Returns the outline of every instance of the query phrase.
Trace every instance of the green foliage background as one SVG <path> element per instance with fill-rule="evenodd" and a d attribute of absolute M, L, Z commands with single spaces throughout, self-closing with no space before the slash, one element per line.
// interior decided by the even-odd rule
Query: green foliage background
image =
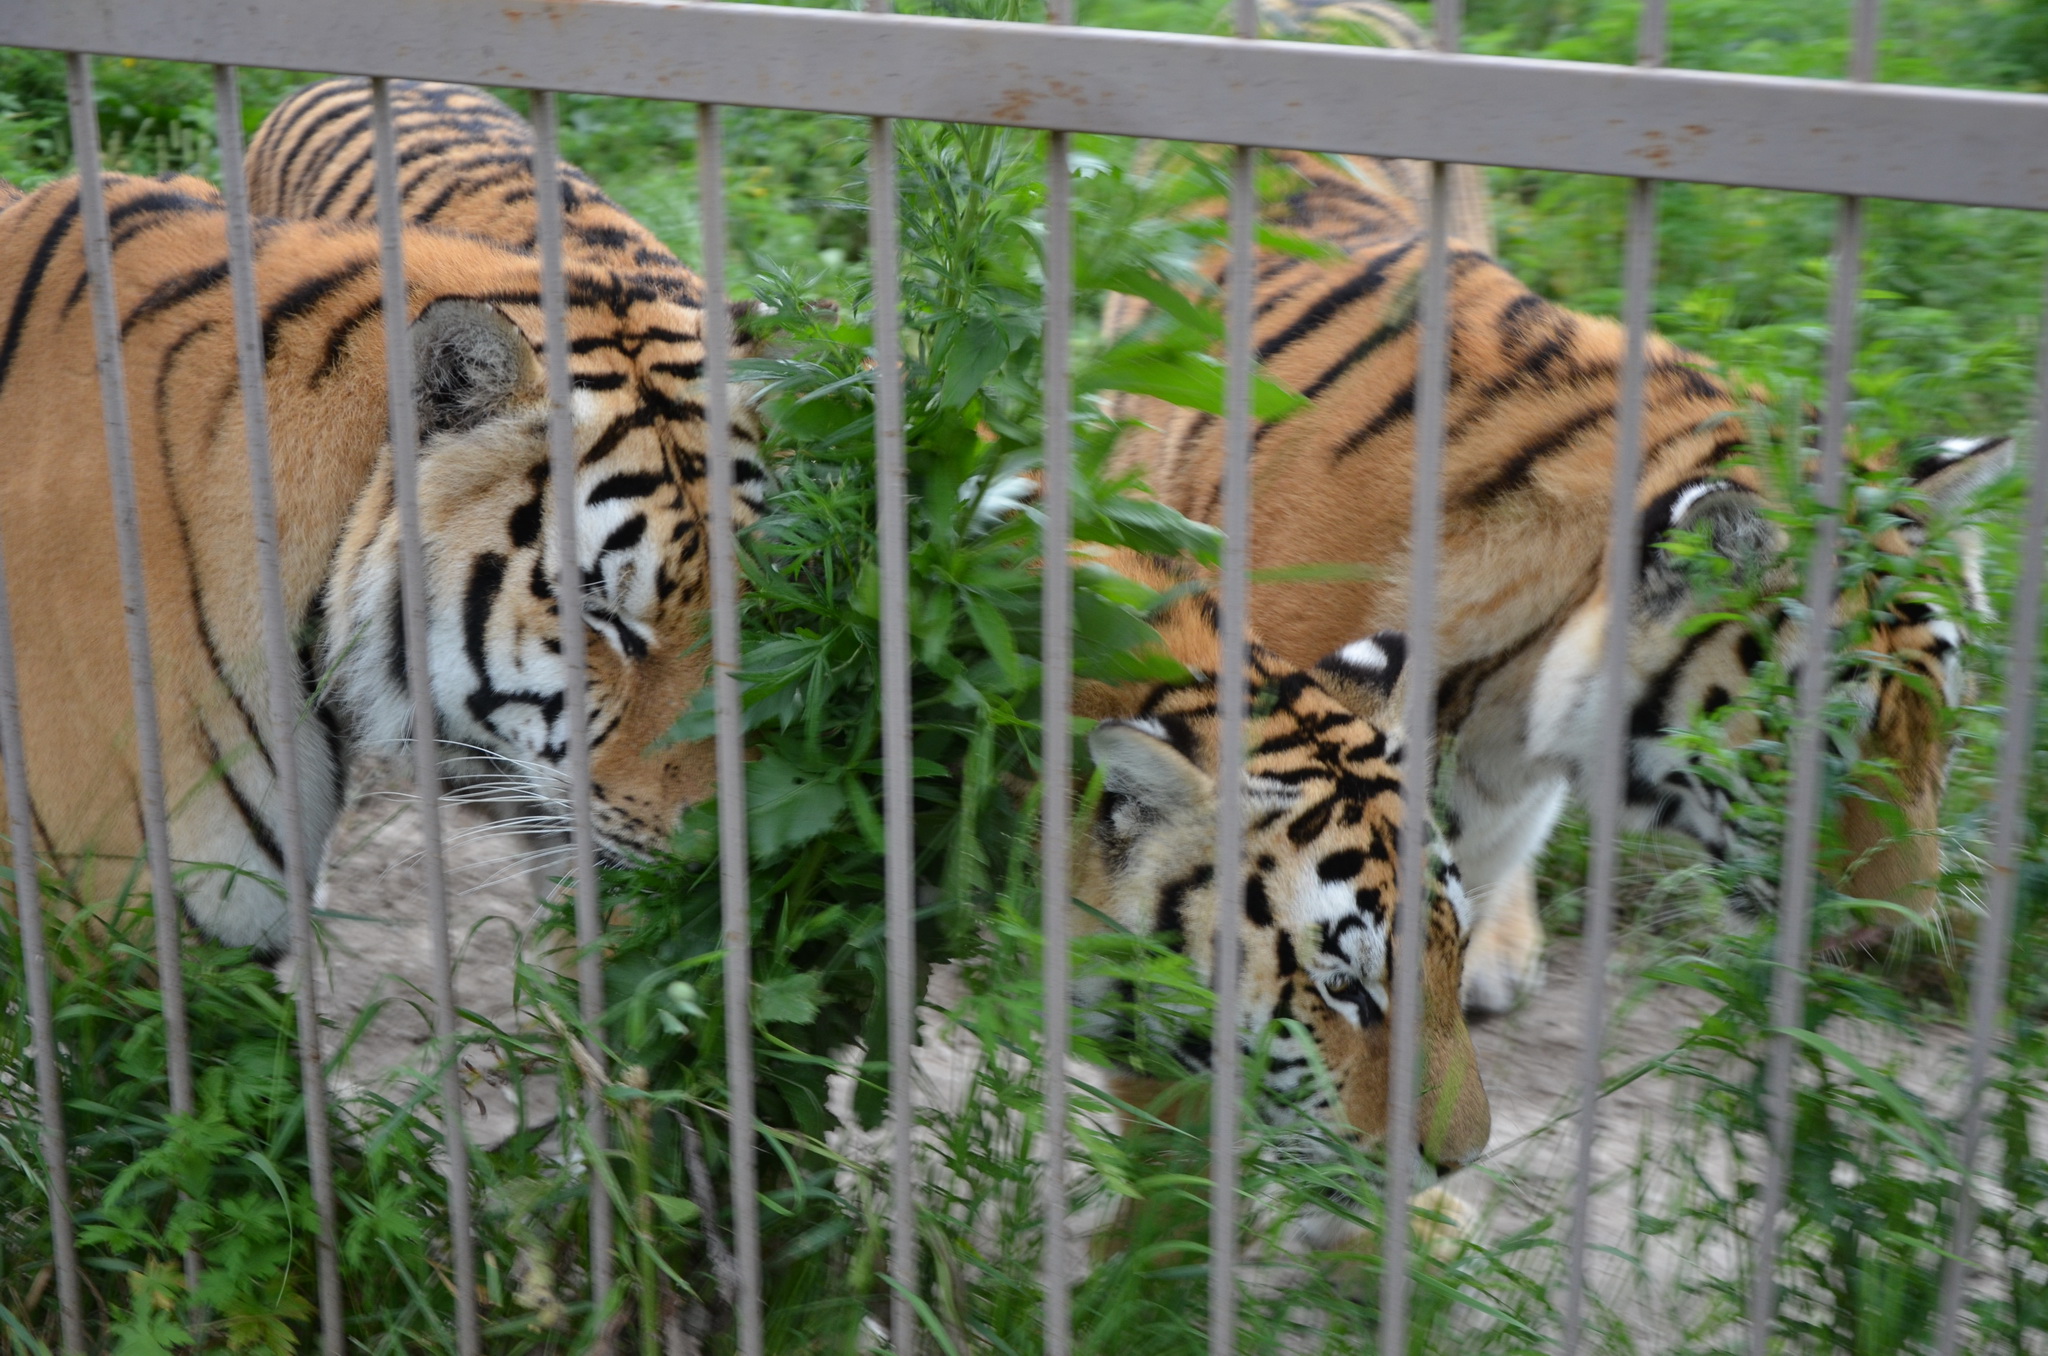
<path fill-rule="evenodd" d="M 756 984 L 771 1352 L 866 1350 L 863 1322 L 886 1309 L 882 1184 L 827 1145 L 826 1072 L 853 1059 L 858 1120 L 882 1111 L 881 953 L 872 458 L 863 122 L 774 111 L 727 111 L 733 275 L 779 316 L 778 357 L 751 367 L 784 448 L 772 523 L 748 544 L 746 617 Z M 933 1350 L 1038 1351 L 1036 856 L 1038 526 L 1030 514 L 994 517 L 983 497 L 1038 456 L 1040 147 L 1021 133 L 903 124 L 901 134 L 921 951 L 964 960 L 970 983 L 961 1011 L 990 1056 L 972 1110 L 925 1123 L 944 1168 L 920 1216 Z M 100 927 L 56 935 L 74 1191 L 89 1267 L 96 1340 L 119 1352 L 296 1350 L 312 1341 L 312 1224 L 289 1002 L 236 952 L 188 946 L 200 1113 L 169 1116 L 145 901 L 92 901 Z M 708 809 L 692 818 L 673 856 L 607 880 L 634 922 L 613 934 L 604 1036 L 622 1074 L 605 1086 L 612 1153 L 596 1161 L 620 1204 L 619 1285 L 598 1307 L 582 1285 L 585 1175 L 540 1131 L 475 1157 L 488 1346 L 502 1352 L 591 1350 L 604 1334 L 654 1352 L 678 1329 L 724 1349 L 714 1261 L 726 1145 L 716 890 Z M 1955 1015 L 1967 938 L 1932 934 L 1905 943 L 1887 967 L 1816 967 L 1787 1258 L 1786 1351 L 1925 1350 L 1953 1179 L 1952 1118 L 1829 1043 L 1856 1022 L 1912 1033 Z M 1871 203 L 1855 423 L 1866 447 L 2019 425 L 2031 399 L 2045 237 L 2027 213 Z M 1628 858 L 1633 952 L 1644 981 L 1704 991 L 1710 1016 L 1643 1076 L 1675 1080 L 1689 1111 L 1674 1146 L 1698 1189 L 1637 1209 L 1637 1234 L 1724 1248 L 1749 1228 L 1770 934 L 1731 935 L 1716 911 L 1731 882 L 1670 844 L 1641 842 Z M 1819 384 L 1833 204 L 1808 195 L 1670 185 L 1660 193 L 1659 329 L 1767 390 L 1792 431 Z M 1128 143 L 1077 137 L 1078 384 L 1215 398 L 1214 313 L 1192 308 L 1143 341 L 1101 351 L 1091 313 L 1105 289 L 1165 294 L 1213 235 L 1175 214 L 1216 187 L 1198 160 L 1139 173 Z M 1098 1259 L 1076 1299 L 1081 1351 L 1202 1351 L 1202 1129 L 1136 1118 L 1129 1137 L 1083 1128 L 1087 1207 L 1129 1207 L 1120 1248 Z M 423 1092 L 413 1103 L 359 1107 L 338 1144 L 351 1346 L 366 1353 L 451 1347 L 443 1191 Z M 1985 1216 L 2004 1268 L 1972 1296 L 1973 1350 L 2037 1351 L 2048 1332 L 2048 1167 L 2030 1143 L 2048 1061 L 2048 929 L 2036 839 L 2029 833 L 2022 934 L 1994 1100 L 2001 1194 Z M 1556 1344 L 1560 1229 L 1553 1215 L 1420 1269 L 1413 1350 L 1548 1351 Z M 1493 171 L 1502 257 L 1537 290 L 1585 310 L 1616 311 L 1624 186 L 1590 177 Z M 688 105 L 566 98 L 565 150 L 687 259 L 696 258 L 695 119 Z M 1879 78 L 2001 89 L 2048 85 L 2048 2 L 1892 0 Z M 9 1021 L 0 1045 L 0 1349 L 42 1352 L 56 1330 L 23 1023 Z M 1847 63 L 1847 4 L 1680 0 L 1672 6 L 1673 65 L 1826 78 Z M 99 106 L 112 164 L 141 172 L 215 171 L 208 71 L 160 63 L 101 60 Z M 1352 1254 L 1248 1297 L 1240 1351 L 1357 1350 L 1374 1339 L 1373 1258 Z M 1628 60 L 1636 8 L 1623 0 L 1474 0 L 1465 21 L 1468 49 L 1579 60 Z M 49 54 L 0 50 L 0 175 L 29 188 L 68 169 L 61 62 Z M 1970 660 L 1988 680 L 1966 712 L 1948 816 L 1952 899 L 1975 900 L 2005 637 L 1981 625 Z M 1129 499 L 1099 471 L 1115 431 L 1085 402 L 1076 412 L 1079 536 L 1152 549 L 1211 552 L 1210 535 Z M 538 967 L 517 976 L 536 1023 L 515 1032 L 473 1027 L 531 1078 L 575 1081 L 576 996 Z M 1683 736 L 1762 789 L 1750 829 L 1769 845 L 1781 819 L 1782 776 L 1765 757 L 1782 735 L 1790 685 L 1770 672 L 1747 701 L 1766 716 L 1767 741 L 1737 756 L 1709 725 Z M 1299 1201 L 1370 1197 L 1370 1165 L 1291 1166 L 1255 1143 L 1247 1164 L 1270 1233 Z M 1143 592 L 1086 572 L 1077 593 L 1084 664 L 1111 674 L 1145 633 Z M 1108 938 L 1081 959 L 1143 1002 L 1201 1002 L 1182 968 L 1142 938 Z M 1734 1350 L 1746 1275 L 1686 1278 L 1669 1301 L 1692 1352 Z M 1084 23 L 1220 32 L 1218 8 L 1181 0 L 1086 0 Z M 1543 868 L 1553 919 L 1569 930 L 1584 881 L 1584 833 L 1568 824 Z M 1852 574 L 1895 569 L 1868 545 L 1900 490 L 1879 478 L 1861 496 L 1846 555 Z M 2014 575 L 2016 486 L 1981 504 L 1996 596 Z M 304 76 L 244 72 L 248 128 Z M 1802 533 L 1802 490 L 1782 447 L 1767 455 Z M 0 962 L 0 1010 L 23 1011 L 11 939 Z M 997 0 L 965 0 L 942 13 L 1034 18 Z M 1592 1334 L 1602 1349 L 1635 1349 L 1619 1319 Z M 1863 916 L 1854 902 L 1828 898 L 1823 930 Z M 189 1293 L 178 1258 L 190 1246 L 206 1263 Z M 1731 1160 L 1739 1190 L 1723 1194 L 1711 1165 Z M 572 1111 L 561 1135 L 591 1147 Z"/>

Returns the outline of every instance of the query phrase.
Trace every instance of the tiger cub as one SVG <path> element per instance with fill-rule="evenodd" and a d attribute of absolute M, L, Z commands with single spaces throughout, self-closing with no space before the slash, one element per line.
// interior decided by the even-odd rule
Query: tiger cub
<path fill-rule="evenodd" d="M 1607 517 L 1623 337 L 1618 324 L 1568 311 L 1537 297 L 1485 253 L 1454 241 L 1449 260 L 1451 331 L 1438 611 L 1439 733 L 1455 737 L 1446 826 L 1478 918 L 1463 980 L 1468 1007 L 1502 1011 L 1539 980 L 1542 939 L 1531 867 L 1573 790 L 1584 795 L 1612 698 L 1599 685 Z M 1363 567 L 1345 578 L 1253 584 L 1253 615 L 1263 638 L 1280 656 L 1299 661 L 1364 632 L 1404 626 L 1421 274 L 1426 245 L 1416 205 L 1377 161 L 1279 153 L 1296 180 L 1271 220 L 1339 251 L 1336 263 L 1268 249 L 1258 256 L 1253 345 L 1266 371 L 1311 401 L 1291 418 L 1255 429 L 1252 565 L 1257 572 L 1336 563 Z M 1626 808 L 1631 825 L 1685 834 L 1719 858 L 1735 850 L 1727 794 L 1664 734 L 1732 701 L 1765 654 L 1746 618 L 1692 629 L 1699 607 L 1686 575 L 1657 545 L 1674 533 L 1703 528 L 1721 553 L 1750 566 L 1775 559 L 1780 549 L 1754 471 L 1727 463 L 1743 446 L 1742 403 L 1694 357 L 1653 336 L 1649 349 L 1639 506 L 1642 548 L 1632 603 Z M 1936 833 L 1947 754 L 1940 706 L 1960 699 L 1959 628 L 1929 605 L 1908 601 L 1882 619 L 1870 643 L 1884 661 L 1859 668 L 1853 683 L 1868 714 L 1864 749 L 1893 765 L 1883 785 L 1857 789 L 1845 803 L 1845 890 L 1932 911 L 1939 860 Z M 1217 520 L 1223 439 L 1218 419 L 1148 399 L 1124 399 L 1119 411 L 1140 421 L 1121 441 L 1113 464 L 1140 473 L 1159 499 L 1194 518 Z M 1917 492 L 1940 506 L 2004 468 L 2010 443 L 1987 438 L 1927 465 Z M 1918 543 L 1897 531 L 1879 544 L 1905 554 Z M 1779 650 L 1791 627 L 1778 618 Z"/>
<path fill-rule="evenodd" d="M 286 944 L 278 795 L 268 743 L 254 551 L 221 200 L 203 181 L 105 178 L 133 433 L 174 856 L 183 864 L 185 908 L 211 937 L 275 954 Z M 445 742 L 490 754 L 552 814 L 566 810 L 564 685 L 561 667 L 537 267 L 531 255 L 472 237 L 413 229 L 405 237 L 419 419 L 433 698 Z M 82 866 L 88 901 L 116 888 L 142 847 L 120 600 L 75 179 L 50 184 L 0 215 L 0 418 L 11 448 L 0 464 L 0 514 L 10 570 L 30 781 L 42 847 Z M 636 856 L 662 847 L 682 810 L 714 786 L 709 744 L 657 745 L 707 677 L 700 628 L 707 600 L 700 313 L 639 278 L 578 260 L 566 267 L 584 589 L 578 621 L 588 629 L 595 827 L 604 849 Z M 388 435 L 378 239 L 373 229 L 332 223 L 260 221 L 256 256 L 286 597 L 310 717 L 298 726 L 306 835 L 317 859 L 336 818 L 352 753 L 405 740 L 410 731 Z M 736 517 L 751 522 L 761 505 L 755 415 L 736 405 Z"/>
<path fill-rule="evenodd" d="M 1412 1145 L 1390 1146 L 1387 1103 L 1392 912 L 1398 901 L 1396 850 L 1404 808 L 1397 698 L 1401 648 L 1397 643 L 1346 645 L 1309 668 L 1294 667 L 1254 641 L 1248 648 L 1246 758 L 1237 786 L 1246 804 L 1242 917 L 1216 918 L 1214 837 L 1219 759 L 1216 674 L 1222 661 L 1213 601 L 1205 594 L 1176 599 L 1154 621 L 1165 650 L 1190 671 L 1190 682 L 1084 686 L 1076 693 L 1075 714 L 1099 720 L 1088 741 L 1105 788 L 1075 868 L 1076 928 L 1174 934 L 1204 982 L 1211 980 L 1214 937 L 1222 925 L 1239 929 L 1241 983 L 1237 1035 L 1247 1051 L 1269 1035 L 1261 1101 L 1276 1122 L 1318 1121 L 1324 1130 L 1377 1153 L 1414 1152 L 1447 1173 L 1485 1149 L 1491 1116 L 1459 1000 L 1462 953 L 1470 928 L 1469 905 L 1450 856 L 1432 834 L 1422 962 L 1423 1088 Z M 1173 564 L 1114 549 L 1101 562 L 1170 597 L 1190 583 Z M 1198 1033 L 1171 1029 L 1172 1012 L 1148 1014 L 1187 1068 L 1206 1072 L 1212 1049 Z M 1119 1095 L 1141 1104 L 1148 1099 L 1143 1081 L 1123 1074 Z M 1297 1149 L 1316 1156 L 1317 1134 L 1304 1132 Z M 1082 993 L 1081 1004 L 1096 1007 L 1106 995 Z"/>
<path fill-rule="evenodd" d="M 457 84 L 393 80 L 388 85 L 405 223 L 466 234 L 528 252 L 536 248 L 533 164 L 535 132 L 525 119 L 485 91 Z M 369 80 L 358 77 L 325 80 L 296 92 L 273 109 L 250 142 L 246 163 L 252 209 L 259 215 L 375 224 L 373 99 Z M 618 274 L 688 306 L 701 304 L 701 282 L 652 232 L 610 200 L 581 169 L 560 162 L 565 254 Z"/>

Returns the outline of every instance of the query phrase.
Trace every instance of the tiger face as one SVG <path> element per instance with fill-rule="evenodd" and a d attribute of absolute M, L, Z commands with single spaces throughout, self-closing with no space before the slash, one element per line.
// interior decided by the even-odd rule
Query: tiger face
<path fill-rule="evenodd" d="M 593 818 L 599 846 L 617 857 L 643 856 L 664 845 L 684 808 L 712 793 L 712 751 L 702 743 L 663 745 L 662 738 L 708 677 L 702 620 L 707 601 L 705 436 L 697 387 L 702 355 L 696 312 L 641 294 L 622 309 L 573 306 L 569 312 L 582 579 L 576 614 L 587 638 Z M 544 375 L 534 341 L 542 320 L 536 307 L 449 298 L 430 305 L 413 326 L 420 428 L 420 496 L 427 558 L 431 689 L 442 738 L 455 773 L 565 816 L 570 795 L 557 559 L 558 530 L 548 454 Z M 360 735 L 372 741 L 402 741 L 410 728 L 399 605 L 398 523 L 390 491 L 388 451 L 374 491 L 358 502 L 339 550 L 327 602 L 335 697 Z M 735 424 L 737 522 L 752 522 L 762 501 L 753 425 L 744 411 Z"/>
<path fill-rule="evenodd" d="M 1745 485 L 1711 474 L 1680 483 L 1653 500 L 1643 512 L 1644 562 L 1631 603 L 1629 662 L 1631 708 L 1625 810 L 1632 828 L 1665 830 L 1692 839 L 1717 860 L 1744 860 L 1756 847 L 1739 839 L 1731 813 L 1736 795 L 1746 791 L 1702 774 L 1700 756 L 1669 740 L 1668 733 L 1734 705 L 1723 726 L 1732 746 L 1747 746 L 1762 734 L 1761 719 L 1740 702 L 1758 668 L 1770 654 L 1795 670 L 1805 645 L 1803 624 L 1785 613 L 1698 625 L 1701 602 L 1691 576 L 1658 545 L 1677 533 L 1701 533 L 1714 553 L 1781 595 L 1797 587 L 1796 569 L 1760 495 Z M 1857 704 L 1864 755 L 1888 764 L 1888 774 L 1843 800 L 1842 885 L 1852 896 L 1890 900 L 1925 914 L 1935 909 L 1940 845 L 1935 833 L 1949 750 L 1942 714 L 1967 700 L 1963 625 L 1930 600 L 1907 597 L 1870 616 L 1870 632 L 1833 675 L 1837 691 Z M 1604 727 L 1597 667 L 1608 608 L 1598 597 L 1571 617 L 1542 658 L 1530 713 L 1531 746 L 1583 778 Z M 1951 439 L 1912 470 L 1913 504 L 1897 506 L 1906 522 L 1879 533 L 1873 544 L 1899 557 L 1912 556 L 1927 544 L 1926 512 L 1947 513 L 2009 467 L 2013 452 L 2009 438 Z M 1965 533 L 1961 592 L 1972 611 L 1984 609 L 1982 583 Z M 1838 626 L 1870 606 L 1865 589 L 1856 586 L 1837 599 Z M 1776 884 L 1756 877 L 1739 904 L 1769 908 Z"/>
<path fill-rule="evenodd" d="M 1491 1118 L 1459 1000 L 1463 944 L 1472 920 L 1455 868 L 1432 838 L 1422 961 L 1424 1082 L 1415 1126 L 1389 1127 L 1390 969 L 1402 803 L 1402 740 L 1389 719 L 1402 656 L 1398 635 L 1348 646 L 1312 671 L 1294 670 L 1254 650 L 1247 761 L 1235 783 L 1246 813 L 1242 917 L 1217 919 L 1215 817 L 1219 783 L 1215 688 L 1207 681 L 1158 689 L 1127 716 L 1102 722 L 1089 740 L 1105 786 L 1078 871 L 1077 897 L 1090 908 L 1134 932 L 1176 935 L 1201 979 L 1212 982 L 1217 929 L 1234 926 L 1240 937 L 1240 1007 L 1229 1021 L 1244 1050 L 1266 1053 L 1256 1105 L 1276 1126 L 1317 1120 L 1321 1129 L 1288 1138 L 1293 1152 L 1327 1157 L 1327 1133 L 1377 1154 L 1414 1150 L 1439 1170 L 1450 1171 L 1484 1150 Z M 1198 1029 L 1159 1032 L 1192 1071 L 1207 1070 L 1212 1048 Z"/>

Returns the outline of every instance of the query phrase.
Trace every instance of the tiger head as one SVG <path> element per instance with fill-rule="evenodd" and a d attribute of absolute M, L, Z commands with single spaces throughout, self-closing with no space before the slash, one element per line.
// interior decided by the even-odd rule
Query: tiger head
<path fill-rule="evenodd" d="M 708 744 L 663 742 L 675 720 L 707 680 L 707 493 L 699 313 L 595 270 L 571 269 L 568 312 L 582 588 L 576 611 L 586 639 L 593 820 L 599 848 L 618 856 L 642 856 L 665 845 L 683 809 L 712 793 L 715 772 Z M 570 801 L 557 561 L 558 529 L 550 470 L 539 308 L 524 295 L 508 303 L 445 296 L 428 304 L 411 326 L 419 431 L 420 505 L 426 561 L 430 684 L 446 765 L 483 798 L 538 803 L 542 823 L 565 817 Z M 412 729 L 400 593 L 399 527 L 388 448 L 346 528 L 325 602 L 332 692 L 356 737 L 371 743 L 400 743 Z M 762 489 L 753 416 L 735 400 L 732 435 L 737 523 L 757 517 Z"/>
<path fill-rule="evenodd" d="M 1133 932 L 1172 934 L 1208 983 L 1219 926 L 1235 927 L 1240 941 L 1240 1008 L 1229 1020 L 1244 1050 L 1264 1052 L 1264 1083 L 1254 1096 L 1262 1116 L 1282 1127 L 1313 1117 L 1324 1129 L 1286 1139 L 1307 1157 L 1328 1153 L 1327 1132 L 1376 1154 L 1413 1151 L 1444 1172 L 1475 1158 L 1489 1140 L 1490 1114 L 1460 1002 L 1462 951 L 1472 920 L 1456 871 L 1432 834 L 1422 933 L 1423 1086 L 1415 1125 L 1393 1130 L 1388 1119 L 1390 972 L 1399 833 L 1403 817 L 1402 740 L 1391 719 L 1403 654 L 1398 635 L 1384 632 L 1302 672 L 1254 647 L 1246 760 L 1236 784 L 1245 808 L 1242 916 L 1217 920 L 1215 837 L 1219 777 L 1215 687 L 1207 680 L 1158 688 L 1130 715 L 1098 724 L 1089 744 L 1105 785 L 1077 871 L 1077 897 L 1094 912 Z M 1190 1070 L 1207 1070 L 1211 1048 L 1205 1034 L 1192 1029 L 1155 1031 Z"/>
<path fill-rule="evenodd" d="M 1761 734 L 1760 721 L 1737 701 L 1768 654 L 1795 670 L 1805 628 L 1787 612 L 1699 626 L 1696 578 L 1663 544 L 1689 532 L 1742 572 L 1782 594 L 1795 588 L 1800 573 L 1756 489 L 1728 477 L 1709 475 L 1685 480 L 1659 493 L 1642 511 L 1642 563 L 1632 608 L 1629 662 L 1633 687 L 1625 805 L 1635 827 L 1667 830 L 1692 838 L 1717 859 L 1743 858 L 1751 849 L 1737 839 L 1730 788 L 1702 773 L 1699 756 L 1668 739 L 1668 732 L 1735 704 L 1726 719 L 1731 743 L 1746 745 Z M 1925 915 L 1934 911 L 1940 862 L 1937 829 L 1949 751 L 1942 710 L 1966 700 L 1962 624 L 1931 601 L 1908 593 L 1872 614 L 1860 657 L 1843 659 L 1834 681 L 1860 708 L 1862 755 L 1886 771 L 1844 794 L 1840 857 L 1833 864 L 1848 895 L 1896 902 Z M 1599 603 L 1574 615 L 1545 656 L 1531 723 L 1534 743 L 1556 749 L 1591 747 L 1599 703 L 1593 700 L 1606 607 Z M 1927 543 L 1930 522 L 1947 515 L 2011 465 L 2012 443 L 2007 438 L 1951 439 L 1911 469 L 1911 502 L 1892 507 L 1905 521 L 1880 532 L 1873 544 L 1896 556 L 1911 555 Z M 1962 575 L 1959 592 L 1973 612 L 1986 608 L 1973 533 L 1957 533 Z M 1837 597 L 1836 625 L 1873 606 L 1867 590 L 1858 585 Z M 1749 882 L 1742 906 L 1770 907 L 1777 887 L 1759 878 Z"/>

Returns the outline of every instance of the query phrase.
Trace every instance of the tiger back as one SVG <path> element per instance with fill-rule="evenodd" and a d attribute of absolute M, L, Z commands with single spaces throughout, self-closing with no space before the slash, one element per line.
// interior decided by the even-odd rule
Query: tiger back
<path fill-rule="evenodd" d="M 200 181 L 105 178 L 132 428 L 171 830 L 187 911 L 215 939 L 274 953 L 285 944 L 279 792 L 267 738 L 255 553 L 227 271 L 226 217 L 214 189 Z M 566 729 L 540 337 L 539 274 L 532 256 L 463 235 L 408 230 L 405 242 L 415 364 L 433 702 L 448 747 L 489 762 L 552 815 L 567 813 Z M 0 425 L 10 430 L 0 483 L 29 771 L 41 846 L 76 868 L 87 904 L 109 898 L 141 852 L 139 794 L 106 463 L 98 407 L 76 181 L 58 181 L 0 215 Z M 708 744 L 657 745 L 707 677 L 699 636 L 707 602 L 700 314 L 630 276 L 574 261 L 566 269 L 584 597 L 579 623 L 588 628 L 594 819 L 601 848 L 627 856 L 659 850 L 683 809 L 713 789 Z M 376 232 L 356 225 L 259 221 L 255 236 L 285 595 L 309 717 L 298 725 L 306 836 L 317 857 L 336 816 L 353 754 L 403 742 L 410 730 L 386 407 L 381 278 Z M 761 491 L 752 414 L 735 415 L 738 519 L 753 520 Z"/>
<path fill-rule="evenodd" d="M 1449 378 L 1443 454 L 1444 513 L 1437 607 L 1439 732 L 1457 737 L 1447 827 L 1479 919 L 1466 972 L 1467 1002 L 1484 1010 L 1506 1008 L 1540 976 L 1540 938 L 1531 865 L 1573 789 L 1587 791 L 1608 704 L 1598 684 L 1607 523 L 1624 334 L 1616 323 L 1567 311 L 1536 296 L 1485 253 L 1453 239 L 1448 256 Z M 1379 161 L 1278 152 L 1296 186 L 1271 212 L 1275 223 L 1336 248 L 1335 263 L 1272 250 L 1258 256 L 1253 346 L 1264 371 L 1310 400 L 1296 415 L 1254 429 L 1252 569 L 1296 577 L 1252 586 L 1254 620 L 1275 652 L 1299 662 L 1352 635 L 1405 625 L 1423 237 L 1419 212 Z M 1652 335 L 1648 341 L 1638 509 L 1643 550 L 1632 604 L 1626 813 L 1633 826 L 1676 830 L 1720 857 L 1737 850 L 1728 795 L 1664 734 L 1732 701 L 1766 653 L 1746 619 L 1690 629 L 1698 605 L 1688 580 L 1657 545 L 1678 531 L 1705 530 L 1718 550 L 1748 567 L 1783 568 L 1755 471 L 1730 463 L 1746 436 L 1741 403 L 1697 358 Z M 1941 707 L 1960 695 L 1959 627 L 1927 604 L 1913 602 L 1877 623 L 1870 644 L 1883 661 L 1861 669 L 1867 751 L 1895 771 L 1849 798 L 1840 873 L 1847 892 L 1933 909 L 1940 790 L 1947 759 Z M 1218 520 L 1223 428 L 1214 417 L 1140 398 L 1119 407 L 1140 422 L 1120 442 L 1114 464 L 1139 473 L 1157 497 L 1195 519 Z M 2010 448 L 1995 438 L 1931 470 L 1917 488 L 1937 504 L 1996 469 Z M 1860 592 L 1840 600 L 1844 616 L 1866 605 Z M 1786 655 L 1789 627 L 1765 618 Z M 1907 533 L 1880 543 L 1907 553 Z"/>
<path fill-rule="evenodd" d="M 405 223 L 465 234 L 527 252 L 536 248 L 534 131 L 527 121 L 495 97 L 474 87 L 448 83 L 395 80 L 387 82 Z M 246 165 L 252 210 L 266 216 L 375 224 L 373 95 L 369 80 L 353 77 L 326 80 L 297 91 L 271 111 L 249 144 Z M 687 305 L 701 305 L 701 282 L 653 233 L 609 199 L 582 169 L 560 163 L 565 254 L 609 270 Z"/>
<path fill-rule="evenodd" d="M 1417 1153 L 1437 1171 L 1450 1172 L 1485 1149 L 1491 1115 L 1459 999 L 1462 955 L 1471 917 L 1456 868 L 1432 831 L 1424 905 L 1421 1012 L 1424 1076 L 1412 1140 L 1402 1141 L 1388 1125 L 1393 914 L 1400 894 L 1396 856 L 1403 817 L 1402 740 L 1397 721 L 1402 643 L 1388 634 L 1354 642 L 1310 667 L 1293 666 L 1254 641 L 1247 649 L 1246 757 L 1238 781 L 1245 803 L 1242 916 L 1219 920 L 1216 907 L 1216 804 L 1220 789 L 1217 673 L 1222 661 L 1213 599 L 1202 593 L 1178 598 L 1153 620 L 1165 650 L 1192 674 L 1181 683 L 1082 685 L 1074 713 L 1099 721 L 1088 742 L 1105 787 L 1075 866 L 1076 930 L 1085 933 L 1107 927 L 1174 937 L 1203 981 L 1213 983 L 1214 938 L 1223 926 L 1239 932 L 1240 1004 L 1234 1032 L 1247 1054 L 1264 1048 L 1265 1082 L 1255 1093 L 1270 1121 L 1320 1124 L 1290 1137 L 1304 1157 L 1326 1157 L 1325 1133 L 1378 1154 Z M 1163 594 L 1185 593 L 1193 581 L 1175 565 L 1117 548 L 1097 560 Z M 1207 1038 L 1172 1026 L 1174 1013 L 1151 1008 L 1144 1018 L 1187 1069 L 1206 1073 L 1213 1055 Z M 1118 1094 L 1138 1106 L 1150 1103 L 1154 1086 L 1128 1072 L 1117 1077 Z"/>

